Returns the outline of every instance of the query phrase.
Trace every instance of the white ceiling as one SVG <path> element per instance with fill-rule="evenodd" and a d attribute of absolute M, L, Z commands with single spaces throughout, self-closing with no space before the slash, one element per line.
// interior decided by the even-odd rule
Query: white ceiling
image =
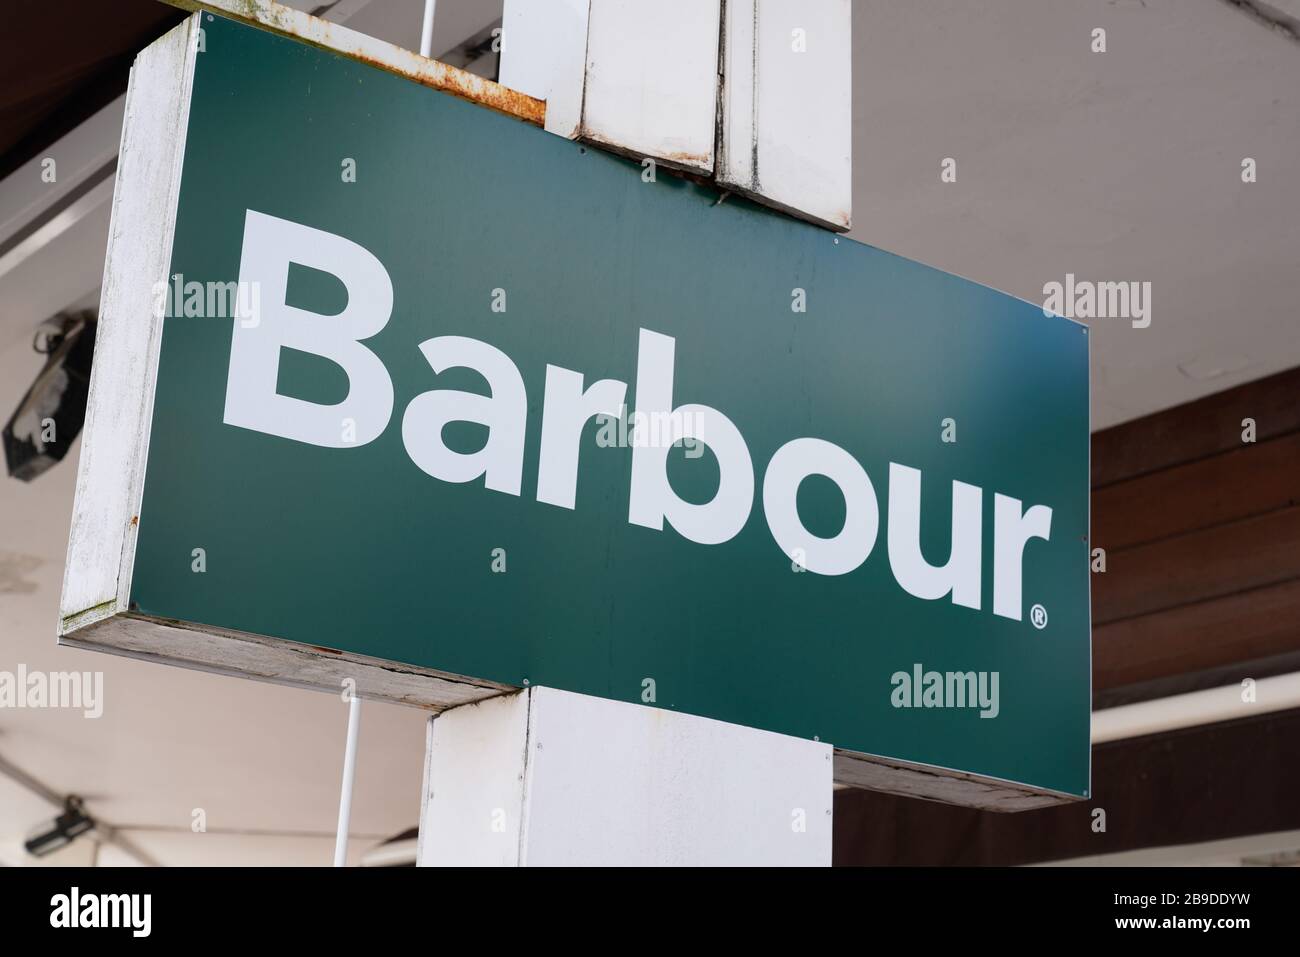
<path fill-rule="evenodd" d="M 1154 321 L 1143 331 L 1114 320 L 1093 323 L 1093 427 L 1107 426 L 1300 363 L 1300 44 L 1220 0 L 929 0 L 859 0 L 854 5 L 854 237 L 1038 302 L 1043 284 L 1072 272 L 1081 279 L 1151 281 Z M 335 697 L 55 647 L 54 630 L 76 463 L 69 459 L 32 485 L 0 479 L 0 669 L 104 670 L 106 709 L 97 721 L 69 712 L 0 711 L 0 756 L 57 792 L 78 792 L 139 849 L 166 863 L 328 863 L 332 849 L 347 708 Z M 102 206 L 0 279 L 0 415 L 12 410 L 41 363 L 28 344 L 35 324 L 64 305 L 95 302 L 107 231 L 107 209 Z M 425 717 L 418 711 L 367 702 L 362 723 L 352 854 L 417 821 Z M 335 11 L 354 28 L 416 48 L 421 0 L 341 0 Z M 0 777 L 0 863 L 19 863 L 21 836 L 54 809 Z M 500 16 L 500 1 L 439 0 L 434 50 L 447 50 Z M 1241 370 L 1203 381 L 1182 374 L 1179 364 L 1233 367 Z M 1245 155 L 1259 161 L 1259 183 L 1242 185 L 1238 171 Z M 938 169 L 945 156 L 957 159 L 958 182 L 941 184 Z M 1108 53 L 1088 51 L 1093 27 L 1108 30 Z M 208 834 L 189 831 L 194 808 L 207 812 Z M 23 184 L 0 182 L 0 201 Z"/>
<path fill-rule="evenodd" d="M 1224 0 L 928 0 L 924 3 L 860 0 L 854 3 L 854 237 L 1042 304 L 1044 284 L 1073 272 L 1079 279 L 1152 282 L 1151 327 L 1137 330 L 1123 320 L 1094 320 L 1092 340 L 1093 428 L 1105 427 L 1300 364 L 1300 43 L 1261 24 Z M 1179 372 L 1179 363 L 1234 364 L 1242 358 L 1250 363 L 1236 373 L 1198 382 Z M 938 167 L 945 156 L 957 159 L 957 183 L 941 184 Z M 1259 182 L 1241 183 L 1241 158 L 1257 159 Z M 1091 53 L 1091 31 L 1107 30 L 1107 53 Z"/>

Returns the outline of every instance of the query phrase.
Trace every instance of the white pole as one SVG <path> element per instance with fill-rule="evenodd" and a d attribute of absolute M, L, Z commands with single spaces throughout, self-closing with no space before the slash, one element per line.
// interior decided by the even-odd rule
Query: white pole
<path fill-rule="evenodd" d="M 1093 712 L 1091 742 L 1096 744 L 1300 707 L 1300 671 L 1256 680 L 1249 696 L 1241 684 L 1187 693 Z"/>
<path fill-rule="evenodd" d="M 424 14 L 422 25 L 420 49 L 420 55 L 427 58 L 431 57 L 433 26 L 436 4 L 436 0 L 425 0 Z"/>
<path fill-rule="evenodd" d="M 354 693 L 350 700 L 348 725 L 334 860 L 334 867 L 345 867 L 346 859 L 351 805 L 355 773 L 355 768 L 360 716 L 360 698 Z"/>

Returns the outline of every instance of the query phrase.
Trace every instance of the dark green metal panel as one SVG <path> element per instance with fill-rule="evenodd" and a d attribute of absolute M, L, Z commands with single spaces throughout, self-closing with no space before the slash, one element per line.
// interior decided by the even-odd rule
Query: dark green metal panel
<path fill-rule="evenodd" d="M 324 646 L 511 684 L 542 685 L 639 702 L 645 677 L 655 679 L 657 706 L 825 741 L 847 749 L 958 769 L 1081 796 L 1088 790 L 1089 689 L 1087 340 L 1082 327 L 998 292 L 778 215 L 668 175 L 643 183 L 641 167 L 327 52 L 219 19 L 206 23 L 206 49 L 198 56 L 171 268 L 189 281 L 236 280 L 246 208 L 343 235 L 377 255 L 394 282 L 393 317 L 367 345 L 384 361 L 395 387 L 394 415 L 382 437 L 359 448 L 325 449 L 222 424 L 232 320 L 169 318 L 165 325 L 131 600 L 141 612 Z M 591 422 L 581 451 L 576 509 L 560 509 L 534 499 L 546 363 L 628 383 L 633 398 L 640 327 L 676 337 L 675 401 L 717 407 L 740 428 L 754 460 L 756 496 L 747 526 L 732 540 L 711 547 L 627 523 L 631 449 L 597 447 Z M 413 397 L 434 387 L 483 391 L 482 379 L 466 369 L 435 376 L 417 346 L 434 335 L 468 335 L 502 349 L 521 370 L 530 412 L 521 496 L 435 480 L 414 465 L 401 442 L 401 414 Z M 801 435 L 833 441 L 863 464 L 877 491 L 882 524 L 873 553 L 854 573 L 833 577 L 794 572 L 769 532 L 761 502 L 762 472 L 775 449 Z M 922 547 L 932 563 L 947 560 L 953 479 L 984 489 L 984 584 L 981 610 L 913 598 L 894 581 L 885 547 L 889 462 L 923 470 Z M 993 493 L 1053 508 L 1051 541 L 1031 541 L 1025 552 L 1023 621 L 992 614 Z M 920 661 L 928 670 L 1000 672 L 1000 716 L 988 721 L 969 709 L 894 709 L 889 676 Z M 284 354 L 279 391 L 319 402 L 338 401 L 348 386 L 340 370 L 316 356 Z M 798 499 L 806 526 L 824 536 L 837 532 L 845 506 L 830 480 L 805 481 Z M 336 313 L 346 293 L 331 276 L 294 270 L 289 299 L 304 308 Z M 718 477 L 712 454 L 691 461 L 674 449 L 669 476 L 685 499 L 708 500 Z M 1026 612 L 1036 602 L 1050 610 L 1049 626 L 1037 630 Z M 940 442 L 940 420 L 956 419 L 958 442 Z M 507 289 L 508 312 L 490 311 L 492 289 Z M 791 312 L 793 288 L 807 289 L 808 312 Z M 507 573 L 492 572 L 492 549 L 506 549 Z M 206 549 L 207 572 L 191 571 L 193 548 Z M 357 182 L 340 177 L 343 159 L 356 160 Z M 476 432 L 447 436 L 471 449 Z"/>

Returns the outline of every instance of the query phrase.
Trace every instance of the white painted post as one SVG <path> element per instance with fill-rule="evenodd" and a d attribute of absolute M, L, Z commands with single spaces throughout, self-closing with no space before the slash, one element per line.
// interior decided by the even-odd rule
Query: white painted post
<path fill-rule="evenodd" d="M 558 135 L 592 142 L 639 159 L 652 158 L 666 165 L 712 174 L 718 186 L 842 233 L 850 228 L 852 195 L 852 19 L 849 0 L 660 0 L 504 0 L 500 83 L 546 102 L 545 129 Z"/>
<path fill-rule="evenodd" d="M 420 866 L 457 865 L 538 866 L 575 865 L 767 865 L 828 866 L 831 860 L 832 746 L 656 708 L 537 687 L 446 711 L 429 721 L 418 857 Z"/>
<path fill-rule="evenodd" d="M 334 859 L 334 867 L 345 867 L 350 821 L 350 812 L 355 776 L 355 768 L 360 715 L 360 697 L 353 694 L 350 699 L 344 763 Z"/>
<path fill-rule="evenodd" d="M 852 195 L 851 0 L 727 0 L 722 70 L 725 76 L 720 116 L 717 182 L 771 206 L 842 232 L 850 228 Z"/>

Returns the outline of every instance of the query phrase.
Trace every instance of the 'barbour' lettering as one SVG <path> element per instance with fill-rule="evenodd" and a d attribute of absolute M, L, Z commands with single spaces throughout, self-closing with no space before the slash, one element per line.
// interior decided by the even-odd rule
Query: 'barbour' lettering
<path fill-rule="evenodd" d="M 259 284 L 266 294 L 254 323 L 234 322 L 224 419 L 227 424 L 318 446 L 343 447 L 371 442 L 389 426 L 393 403 L 393 384 L 379 358 L 362 343 L 387 325 L 393 302 L 391 279 L 375 255 L 343 237 L 249 210 L 245 222 L 239 282 Z M 675 338 L 644 328 L 639 333 L 634 422 L 638 434 L 654 423 L 653 437 L 633 440 L 628 522 L 661 531 L 665 521 L 682 537 L 705 546 L 733 539 L 749 521 L 756 489 L 751 453 L 738 427 L 720 410 L 701 404 L 674 405 Z M 436 388 L 412 398 L 401 419 L 402 442 L 414 464 L 436 479 L 460 484 L 483 479 L 486 490 L 521 495 L 527 409 L 526 387 L 515 363 L 496 347 L 469 337 L 446 336 L 415 343 L 436 375 L 453 366 L 473 369 L 488 381 L 490 396 Z M 880 508 L 871 478 L 847 451 L 820 437 L 794 437 L 774 453 L 765 470 L 761 489 L 763 514 L 780 552 L 814 574 L 846 575 L 865 563 L 878 539 Z M 921 497 L 945 498 L 942 486 L 923 489 L 922 471 L 891 461 L 888 474 L 887 553 L 894 579 L 912 596 L 930 601 L 949 596 L 954 604 L 979 610 L 982 590 L 983 489 L 961 481 L 951 481 L 951 547 L 946 562 L 936 566 L 921 555 Z M 548 365 L 543 407 L 537 500 L 557 507 L 574 509 L 582 429 L 588 418 L 619 415 L 629 386 L 615 379 L 600 379 L 584 390 L 582 373 Z M 1052 508 L 1038 503 L 1024 511 L 1019 500 L 995 493 L 993 540 L 993 614 L 1021 620 L 1023 553 L 1030 538 L 1050 539 Z M 341 404 L 327 405 L 278 395 L 276 385 L 281 347 L 310 352 L 334 362 L 347 374 L 350 392 Z M 687 440 L 707 444 L 719 464 L 719 487 L 711 502 L 687 503 L 673 491 L 667 475 L 668 449 Z M 332 272 L 348 290 L 348 307 L 328 321 L 285 304 L 286 275 L 290 262 Z M 796 498 L 800 483 L 811 474 L 831 479 L 846 503 L 843 529 L 829 539 L 810 534 L 799 517 Z M 442 428 L 455 420 L 485 425 L 489 436 L 480 451 L 460 454 L 443 444 Z M 338 426 L 341 417 L 357 423 L 354 440 L 340 440 Z"/>

